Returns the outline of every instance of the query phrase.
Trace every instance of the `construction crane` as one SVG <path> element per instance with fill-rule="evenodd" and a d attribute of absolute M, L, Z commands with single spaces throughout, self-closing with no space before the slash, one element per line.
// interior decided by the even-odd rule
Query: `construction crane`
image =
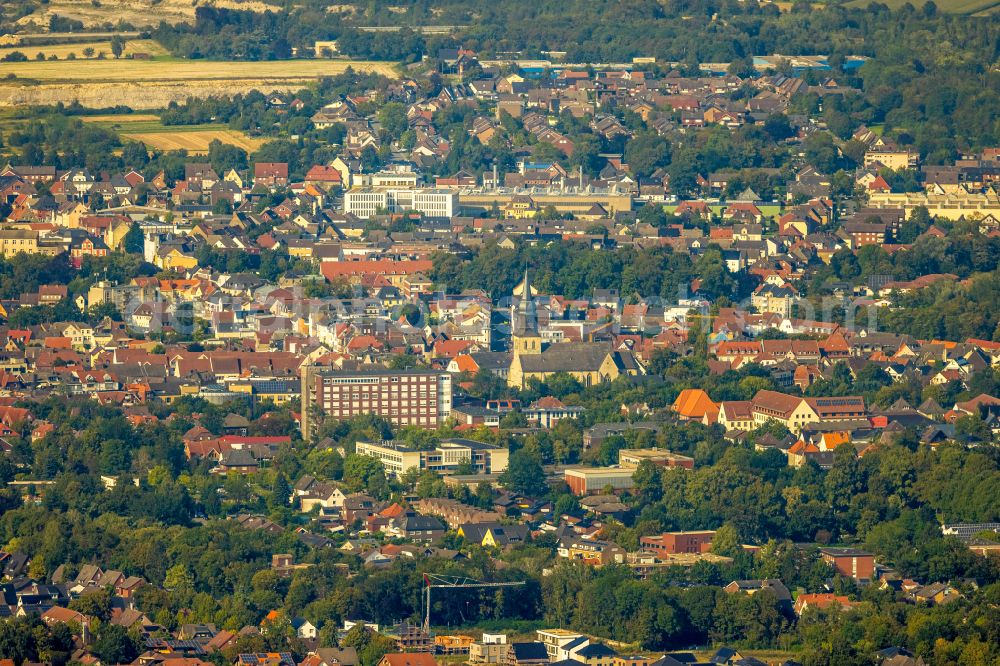
<path fill-rule="evenodd" d="M 436 588 L 447 589 L 473 589 L 511 587 L 524 585 L 526 581 L 494 582 L 483 582 L 468 577 L 443 575 L 430 573 L 424 573 L 425 590 L 424 594 L 425 612 L 423 627 L 426 632 L 430 632 L 431 596 L 431 590 Z"/>

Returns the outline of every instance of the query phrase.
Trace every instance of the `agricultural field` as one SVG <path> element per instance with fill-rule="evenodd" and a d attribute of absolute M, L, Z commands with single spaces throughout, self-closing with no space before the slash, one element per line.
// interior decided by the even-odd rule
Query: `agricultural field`
<path fill-rule="evenodd" d="M 90 48 L 96 54 L 103 52 L 107 58 L 112 58 L 112 54 L 110 40 L 48 45 L 25 45 L 0 48 L 0 60 L 13 52 L 21 52 L 30 59 L 35 59 L 38 53 L 42 53 L 46 59 L 54 56 L 60 60 L 65 60 L 71 53 L 80 59 L 84 59 L 84 50 Z M 126 40 L 123 57 L 127 57 L 135 53 L 145 53 L 155 57 L 168 55 L 167 51 L 157 42 L 153 40 Z"/>
<path fill-rule="evenodd" d="M 937 0 L 935 4 L 940 12 L 977 16 L 984 16 L 994 13 L 1000 12 L 1000 0 Z M 893 9 L 897 9 L 903 6 L 909 0 L 878 0 Z M 851 0 L 846 6 L 863 7 L 870 4 L 875 0 Z M 910 3 L 918 7 L 923 3 L 918 1 Z"/>
<path fill-rule="evenodd" d="M 148 148 L 167 151 L 184 149 L 190 154 L 207 154 L 209 145 L 214 140 L 239 147 L 251 154 L 258 149 L 265 141 L 249 137 L 241 132 L 219 126 L 219 129 L 186 129 L 182 131 L 123 133 L 121 137 L 143 142 Z"/>
<path fill-rule="evenodd" d="M 209 124 L 186 126 L 164 126 L 155 114 L 123 114 L 121 115 L 99 115 L 82 117 L 82 121 L 115 130 L 124 140 L 140 141 L 150 148 L 167 151 L 184 149 L 193 154 L 206 154 L 211 141 L 216 140 L 239 147 L 249 152 L 254 152 L 266 140 L 250 137 L 242 132 L 230 129 L 222 124 Z"/>
<path fill-rule="evenodd" d="M 159 116 L 152 114 L 143 114 L 102 114 L 86 116 L 80 116 L 83 122 L 91 123 L 115 129 L 119 129 L 124 125 L 133 125 L 139 123 L 159 123 Z"/>
<path fill-rule="evenodd" d="M 261 12 L 269 10 L 281 11 L 279 4 L 272 4 L 259 0 L 64 0 L 50 0 L 46 2 L 39 2 L 33 13 L 20 19 L 18 25 L 27 28 L 44 28 L 53 14 L 81 21 L 87 29 L 123 21 L 140 28 L 154 27 L 162 20 L 171 23 L 193 22 L 196 7 L 204 5 Z"/>
<path fill-rule="evenodd" d="M 190 97 L 206 97 L 237 94 L 257 90 L 265 93 L 295 91 L 324 76 L 333 76 L 351 67 L 357 70 L 379 73 L 391 78 L 398 78 L 396 63 L 367 61 L 327 60 L 323 59 L 251 62 L 188 60 L 160 57 L 153 60 L 103 59 L 12 62 L 0 62 L 0 107 L 78 102 L 84 106 L 99 108 L 121 105 L 138 110 L 162 109 L 172 102 L 181 102 Z"/>
<path fill-rule="evenodd" d="M 19 78 L 41 83 L 112 82 L 174 82 L 228 80 L 263 80 L 276 81 L 285 79 L 300 81 L 339 74 L 349 67 L 362 71 L 379 73 L 394 78 L 398 76 L 395 65 L 387 62 L 310 59 L 279 61 L 221 61 L 162 59 L 156 60 L 117 60 L 110 58 L 103 60 L 90 59 L 61 62 L 36 61 L 20 62 L 0 62 L 0 80 L 12 74 Z"/>

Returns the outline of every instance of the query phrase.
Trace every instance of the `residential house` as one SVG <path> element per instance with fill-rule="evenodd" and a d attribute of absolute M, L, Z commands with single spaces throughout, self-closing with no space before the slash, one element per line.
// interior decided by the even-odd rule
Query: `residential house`
<path fill-rule="evenodd" d="M 526 525 L 521 524 L 513 525 L 504 524 L 494 521 L 489 522 L 466 523 L 459 526 L 457 530 L 459 536 L 463 537 L 467 543 L 472 543 L 486 547 L 496 547 L 500 548 L 525 542 L 530 534 Z"/>
<path fill-rule="evenodd" d="M 829 609 L 834 608 L 842 610 L 850 610 L 855 604 L 846 596 L 829 593 L 819 593 L 815 594 L 801 594 L 796 598 L 793 608 L 795 613 L 800 616 L 810 609 Z"/>

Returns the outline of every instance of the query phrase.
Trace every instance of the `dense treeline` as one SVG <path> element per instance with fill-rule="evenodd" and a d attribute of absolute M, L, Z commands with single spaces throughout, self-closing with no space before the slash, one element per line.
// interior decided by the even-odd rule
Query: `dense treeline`
<path fill-rule="evenodd" d="M 770 539 L 829 542 L 858 539 L 914 577 L 996 578 L 990 564 L 961 547 L 925 533 L 936 529 L 936 520 L 989 522 L 1000 519 L 1000 509 L 991 490 L 1000 482 L 996 450 L 987 448 L 971 452 L 959 447 L 920 448 L 914 433 L 904 433 L 895 444 L 882 446 L 860 459 L 838 453 L 832 469 L 826 473 L 811 465 L 790 469 L 781 453 L 726 444 L 717 430 L 693 424 L 666 430 L 656 437 L 632 445 L 656 445 L 695 457 L 699 467 L 691 473 L 645 468 L 629 501 L 637 507 L 636 521 L 618 537 L 625 546 L 636 547 L 638 536 L 668 529 L 711 529 L 727 523 L 742 542 L 764 543 Z M 45 492 L 42 509 L 97 521 L 107 514 L 182 526 L 198 513 L 219 516 L 233 510 L 277 510 L 288 502 L 271 502 L 278 478 L 296 478 L 305 471 L 344 478 L 349 486 L 386 497 L 396 488 L 386 484 L 381 470 L 362 457 L 350 455 L 339 463 L 320 451 L 288 449 L 278 457 L 272 470 L 256 479 L 205 477 L 203 464 L 186 462 L 179 436 L 192 424 L 186 414 L 205 405 L 179 404 L 179 415 L 168 427 L 133 427 L 117 411 L 77 401 L 65 404 L 53 398 L 36 406 L 38 412 L 59 425 L 54 433 L 34 443 L 16 437 L 3 474 L 10 480 L 14 466 L 28 465 L 36 478 L 56 480 Z M 486 432 L 475 433 L 543 462 L 572 462 L 579 457 L 580 431 L 570 424 L 518 441 Z M 607 465 L 630 440 L 611 438 L 583 457 Z M 76 555 L 74 546 L 53 542 L 60 550 L 39 559 L 52 569 L 64 560 L 95 555 L 93 546 Z M 402 480 L 402 489 L 411 483 L 420 494 L 448 493 L 444 485 L 419 475 Z M 105 492 L 97 475 L 137 474 L 143 482 L 138 486 L 125 484 Z M 349 445 L 358 437 L 371 436 L 371 423 L 359 423 L 338 435 Z M 410 431 L 397 434 L 418 446 L 431 444 L 436 437 Z M 915 551 L 907 558 L 895 550 L 899 538 L 912 538 Z M 11 537 L 37 538 L 21 532 L 16 523 L 7 523 Z M 531 486 L 528 474 L 541 473 L 540 467 L 510 481 Z M 229 508 L 220 505 L 220 489 Z M 253 498 L 262 489 L 263 503 Z M 282 420 L 273 422 L 280 432 Z"/>
<path fill-rule="evenodd" d="M 787 612 L 769 591 L 748 596 L 727 594 L 703 583 L 729 580 L 672 585 L 665 580 L 637 581 L 615 567 L 595 571 L 584 567 L 560 566 L 544 579 L 547 621 L 644 645 L 747 644 L 802 650 L 796 658 L 804 664 L 845 666 L 871 664 L 872 654 L 882 645 L 905 645 L 940 664 L 973 664 L 987 666 L 996 651 L 989 645 L 995 638 L 996 613 L 987 606 L 1000 590 L 995 584 L 976 593 L 978 603 L 962 601 L 944 607 L 928 608 L 899 603 L 891 592 L 872 586 L 859 593 L 863 602 L 847 614 L 834 611 L 806 613 L 793 627 Z M 758 558 L 745 558 L 747 577 L 806 581 L 810 576 L 827 577 L 820 562 L 810 566 L 810 558 L 787 543 L 768 545 Z M 851 585 L 838 579 L 838 592 L 850 591 Z M 705 572 L 690 571 L 691 578 Z"/>
<path fill-rule="evenodd" d="M 919 208 L 903 226 L 896 241 L 909 244 L 907 248 L 890 254 L 878 245 L 864 246 L 855 251 L 843 249 L 833 255 L 829 264 L 818 266 L 807 286 L 806 292 L 818 306 L 821 297 L 830 293 L 831 285 L 841 281 L 862 286 L 873 278 L 882 276 L 898 281 L 910 281 L 922 276 L 944 274 L 958 276 L 958 281 L 948 278 L 938 280 L 929 286 L 896 296 L 892 307 L 870 308 L 855 314 L 857 322 L 874 322 L 880 329 L 909 334 L 921 339 L 963 340 L 969 338 L 1000 340 L 1000 238 L 981 233 L 978 222 L 937 220 L 935 226 L 946 233 L 942 236 L 925 234 L 933 222 L 925 209 Z"/>
<path fill-rule="evenodd" d="M 947 229 L 947 235 L 942 237 L 922 234 L 930 225 L 930 218 L 919 211 L 903 224 L 897 241 L 910 245 L 904 250 L 889 253 L 879 245 L 867 245 L 856 250 L 842 249 L 832 256 L 828 266 L 818 266 L 809 283 L 809 291 L 823 292 L 823 282 L 834 280 L 863 285 L 870 277 L 882 275 L 900 281 L 909 281 L 924 275 L 951 274 L 963 279 L 995 271 L 1000 262 L 1000 238 L 980 233 L 976 221 L 949 222 L 943 219 L 937 222 L 938 229 Z"/>
<path fill-rule="evenodd" d="M 972 338 L 1000 341 L 1000 272 L 995 270 L 990 273 L 972 278 L 968 284 L 955 282 L 947 279 L 939 281 L 928 287 L 914 291 L 901 297 L 894 307 L 878 314 L 882 327 L 895 332 L 906 333 L 922 339 L 962 340 Z"/>
<path fill-rule="evenodd" d="M 118 135 L 113 131 L 85 123 L 80 119 L 57 112 L 47 116 L 33 119 L 5 137 L 7 145 L 19 150 L 20 158 L 13 161 L 17 164 L 34 165 L 52 165 L 63 168 L 76 167 L 85 167 L 93 171 L 121 168 L 123 161 L 113 153 L 122 146 Z"/>
<path fill-rule="evenodd" d="M 625 248 L 595 251 L 585 244 L 567 243 L 535 246 L 523 245 L 508 251 L 492 242 L 479 249 L 467 262 L 454 254 L 436 253 L 431 277 L 436 283 L 453 291 L 468 289 L 482 289 L 497 299 L 508 298 L 514 286 L 523 278 L 525 267 L 531 270 L 533 285 L 543 293 L 560 294 L 570 298 L 590 297 L 595 289 L 618 289 L 624 299 L 659 298 L 672 303 L 689 289 L 692 278 L 701 278 L 701 290 L 715 297 L 737 298 L 747 295 L 752 284 L 745 275 L 729 273 L 718 249 L 710 247 L 702 256 L 695 259 L 687 255 L 675 254 L 668 248 L 645 249 Z"/>

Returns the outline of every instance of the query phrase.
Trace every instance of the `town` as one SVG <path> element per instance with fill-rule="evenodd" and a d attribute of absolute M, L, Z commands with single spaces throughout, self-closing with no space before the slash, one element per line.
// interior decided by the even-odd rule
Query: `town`
<path fill-rule="evenodd" d="M 74 105 L 31 107 L 0 133 L 0 664 L 184 666 L 665 666 L 994 664 L 1000 657 L 1000 273 L 1000 124 L 938 137 L 903 118 L 878 55 L 756 55 L 725 62 L 568 62 L 565 52 L 503 52 L 469 39 L 436 49 L 391 77 L 348 70 L 301 88 L 174 101 L 157 116 L 166 127 L 222 122 L 261 139 L 253 152 L 216 139 L 202 152 L 156 148 L 99 121 L 105 112 Z M 316 40 L 315 57 L 332 57 L 339 43 Z"/>

